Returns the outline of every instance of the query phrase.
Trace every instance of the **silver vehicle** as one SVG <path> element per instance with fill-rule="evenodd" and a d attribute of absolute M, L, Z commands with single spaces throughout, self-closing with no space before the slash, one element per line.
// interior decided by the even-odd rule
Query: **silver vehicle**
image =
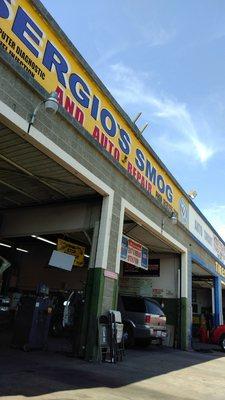
<path fill-rule="evenodd" d="M 118 302 L 118 308 L 121 313 L 124 326 L 124 339 L 126 347 L 131 347 L 137 341 L 144 345 L 149 345 L 153 340 L 159 342 L 157 343 L 162 344 L 163 339 L 165 339 L 167 335 L 166 326 L 166 317 L 159 303 L 152 299 L 147 297 L 137 296 L 120 295 Z"/>

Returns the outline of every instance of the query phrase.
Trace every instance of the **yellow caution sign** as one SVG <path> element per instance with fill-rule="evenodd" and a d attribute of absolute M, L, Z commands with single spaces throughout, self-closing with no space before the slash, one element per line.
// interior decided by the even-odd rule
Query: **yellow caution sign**
<path fill-rule="evenodd" d="M 71 255 L 75 257 L 74 264 L 74 266 L 81 267 L 84 265 L 84 260 L 85 248 L 81 246 L 75 244 L 64 240 L 62 239 L 58 239 L 57 248 L 57 250 Z"/>

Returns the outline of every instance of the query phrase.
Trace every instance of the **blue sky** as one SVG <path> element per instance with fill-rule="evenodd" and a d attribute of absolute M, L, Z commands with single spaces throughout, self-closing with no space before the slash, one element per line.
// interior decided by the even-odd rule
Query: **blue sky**
<path fill-rule="evenodd" d="M 198 194 L 195 203 L 225 239 L 225 66 L 225 0 L 190 0 L 185 2 L 178 0 L 106 0 L 88 0 L 81 2 L 54 0 L 41 0 L 64 31 L 126 112 L 132 119 L 139 111 L 143 113 L 139 123 L 140 128 L 148 121 L 149 125 L 144 134 L 145 137 L 185 190 L 197 189 Z"/>

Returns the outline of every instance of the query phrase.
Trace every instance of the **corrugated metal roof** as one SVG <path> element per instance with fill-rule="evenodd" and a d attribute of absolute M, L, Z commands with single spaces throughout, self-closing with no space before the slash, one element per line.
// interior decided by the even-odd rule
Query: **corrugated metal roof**
<path fill-rule="evenodd" d="M 0 208 L 7 208 L 17 206 L 22 206 L 38 204 L 43 204 L 60 201 L 77 199 L 79 197 L 97 193 L 76 177 L 62 167 L 53 160 L 2 124 L 0 122 Z"/>

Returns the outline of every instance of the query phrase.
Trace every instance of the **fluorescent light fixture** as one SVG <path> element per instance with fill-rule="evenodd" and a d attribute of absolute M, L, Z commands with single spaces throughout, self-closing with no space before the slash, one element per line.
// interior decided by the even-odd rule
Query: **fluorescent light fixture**
<path fill-rule="evenodd" d="M 16 250 L 21 252 L 28 253 L 28 250 L 27 250 L 20 248 L 16 248 Z"/>
<path fill-rule="evenodd" d="M 84 257 L 89 258 L 90 258 L 90 255 L 85 254 Z"/>
<path fill-rule="evenodd" d="M 42 237 L 34 235 L 31 235 L 31 237 L 32 237 L 45 242 L 56 246 L 57 244 L 56 243 Z"/>
<path fill-rule="evenodd" d="M 0 242 L 0 245 L 8 248 L 11 248 L 13 246 Z"/>

